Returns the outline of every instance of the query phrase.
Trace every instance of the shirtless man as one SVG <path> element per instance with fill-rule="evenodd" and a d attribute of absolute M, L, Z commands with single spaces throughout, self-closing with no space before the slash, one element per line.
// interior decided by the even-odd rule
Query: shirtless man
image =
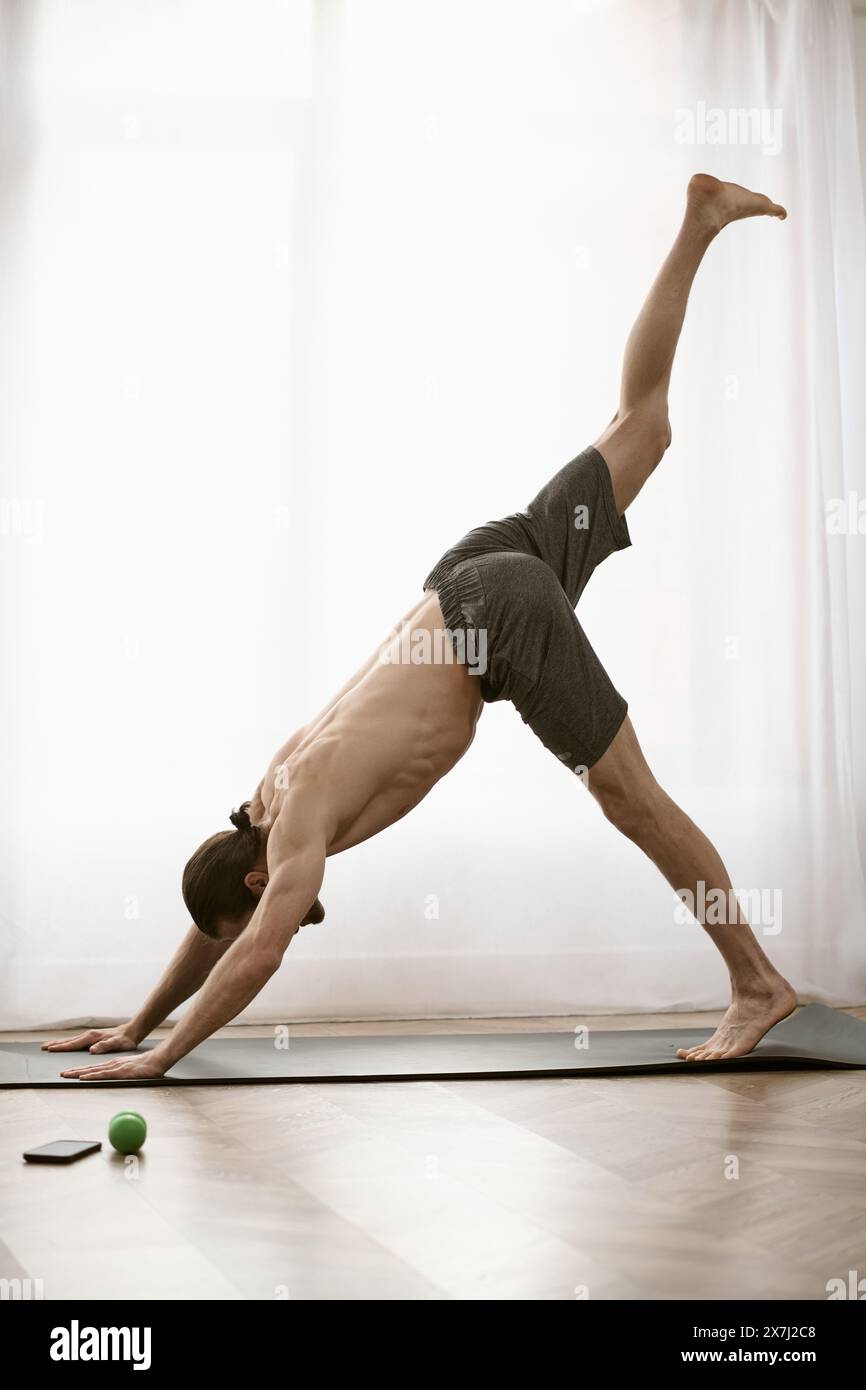
<path fill-rule="evenodd" d="M 157 1077 L 244 1009 L 273 975 L 298 928 L 325 915 L 318 898 L 327 858 L 379 833 L 415 806 L 469 749 L 484 702 L 509 698 L 539 738 L 586 784 L 607 818 L 648 855 L 676 891 L 690 890 L 693 902 L 734 900 L 725 866 L 707 838 L 659 786 L 643 757 L 622 696 L 615 690 L 575 617 L 574 606 L 598 562 L 631 543 L 624 515 L 671 442 L 666 402 L 672 365 L 693 278 L 711 241 L 731 221 L 763 215 L 784 219 L 786 211 L 763 196 L 700 173 L 690 180 L 682 226 L 630 334 L 625 352 L 618 411 L 598 440 L 558 473 L 525 510 L 473 530 L 441 559 L 424 583 L 425 594 L 387 642 L 321 713 L 277 751 L 251 801 L 230 816 L 234 829 L 211 836 L 189 860 L 182 879 L 185 902 L 195 922 L 163 978 L 136 1018 L 122 1028 L 45 1044 L 49 1050 L 89 1049 L 92 1053 L 134 1050 L 146 1035 L 198 989 L 201 994 L 181 1020 L 151 1051 L 63 1071 L 63 1076 L 110 1080 Z M 729 969 L 733 1001 L 709 1041 L 678 1055 L 688 1062 L 742 1056 L 796 1006 L 794 991 L 765 955 L 740 913 L 723 926 L 701 922 Z M 405 660 L 407 637 L 413 652 L 426 642 L 431 659 Z"/>

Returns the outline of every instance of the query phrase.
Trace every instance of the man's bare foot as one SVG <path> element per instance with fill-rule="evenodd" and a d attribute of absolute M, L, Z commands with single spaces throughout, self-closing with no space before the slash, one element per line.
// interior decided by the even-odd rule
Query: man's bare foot
<path fill-rule="evenodd" d="M 796 994 L 790 985 L 779 975 L 774 975 L 764 986 L 735 991 L 733 1000 L 715 1033 L 705 1043 L 686 1049 L 678 1049 L 677 1056 L 688 1062 L 717 1061 L 747 1055 L 774 1025 L 793 1012 L 796 1005 Z"/>
<path fill-rule="evenodd" d="M 688 213 L 697 220 L 710 235 L 715 235 L 729 222 L 749 217 L 767 215 L 783 220 L 787 217 L 786 209 L 761 194 L 750 191 L 734 183 L 723 182 L 710 175 L 701 173 L 693 176 L 688 184 L 687 199 Z"/>

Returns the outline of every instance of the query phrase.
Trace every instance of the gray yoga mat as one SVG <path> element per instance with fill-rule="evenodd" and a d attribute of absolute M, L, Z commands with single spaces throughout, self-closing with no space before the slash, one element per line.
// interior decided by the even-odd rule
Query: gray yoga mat
<path fill-rule="evenodd" d="M 94 1082 L 61 1079 L 61 1069 L 89 1063 L 87 1053 L 43 1053 L 38 1042 L 0 1044 L 0 1087 L 127 1086 L 295 1082 L 376 1081 L 657 1072 L 784 1067 L 866 1067 L 866 1022 L 821 1005 L 808 1005 L 775 1026 L 748 1056 L 721 1063 L 688 1064 L 675 1056 L 678 1048 L 696 1045 L 710 1037 L 712 1029 L 590 1030 L 583 1048 L 573 1032 L 339 1036 L 290 1036 L 288 1048 L 276 1046 L 274 1038 L 225 1038 L 206 1041 L 176 1065 L 164 1079 Z M 91 1060 L 98 1061 L 128 1054 L 104 1054 Z"/>

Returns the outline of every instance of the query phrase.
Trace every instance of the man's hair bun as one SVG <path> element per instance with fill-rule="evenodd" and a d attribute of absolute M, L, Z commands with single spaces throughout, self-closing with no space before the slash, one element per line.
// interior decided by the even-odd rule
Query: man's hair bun
<path fill-rule="evenodd" d="M 240 808 L 231 812 L 229 818 L 232 825 L 239 831 L 251 831 L 253 828 L 249 815 L 248 808 L 251 802 L 247 801 L 242 804 Z"/>

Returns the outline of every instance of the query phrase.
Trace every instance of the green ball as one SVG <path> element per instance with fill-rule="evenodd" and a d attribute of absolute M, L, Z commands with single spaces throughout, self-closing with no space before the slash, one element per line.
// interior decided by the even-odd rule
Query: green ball
<path fill-rule="evenodd" d="M 139 1113 L 130 1111 L 121 1111 L 111 1119 L 108 1130 L 109 1141 L 116 1151 L 123 1154 L 132 1154 L 137 1152 L 144 1143 L 147 1131 L 146 1121 Z"/>

